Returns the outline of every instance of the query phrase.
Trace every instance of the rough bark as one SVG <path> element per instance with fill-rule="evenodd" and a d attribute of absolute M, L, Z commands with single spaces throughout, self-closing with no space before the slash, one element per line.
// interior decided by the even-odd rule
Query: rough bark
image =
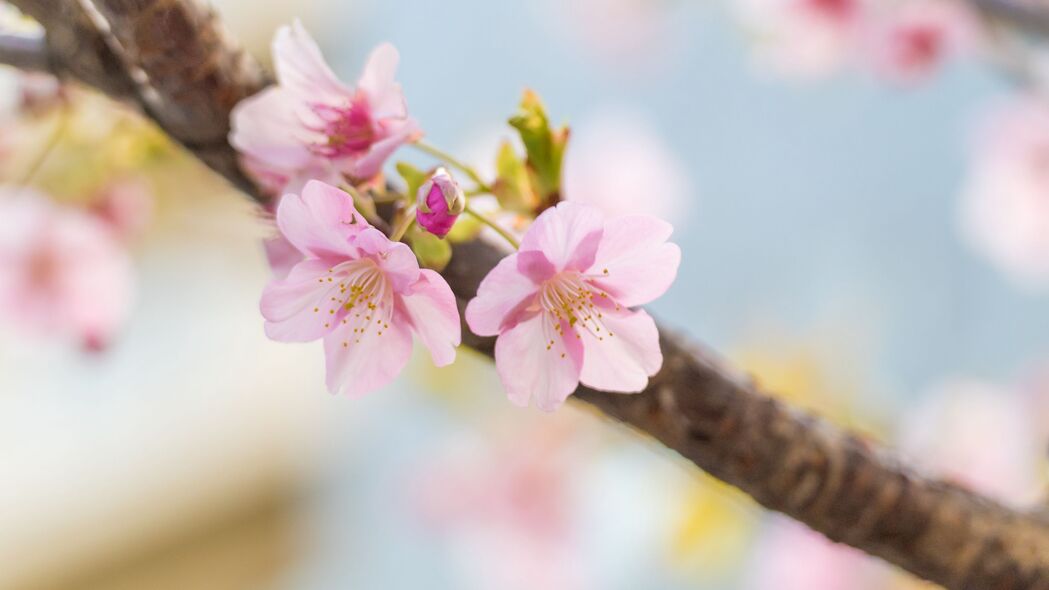
<path fill-rule="evenodd" d="M 926 579 L 957 590 L 1049 589 L 1049 522 L 1039 510 L 1024 511 L 1007 507 L 954 485 L 914 474 L 861 436 L 843 430 L 774 399 L 715 355 L 661 326 L 664 367 L 641 395 L 617 395 L 580 388 L 575 397 L 661 442 L 711 474 L 743 490 L 762 505 L 788 515 L 833 539 L 884 559 Z M 235 165 L 235 154 L 225 141 L 229 110 L 237 100 L 261 88 L 265 79 L 254 64 L 220 30 L 212 12 L 194 0 L 95 0 L 97 11 L 112 29 L 112 34 L 97 31 L 98 21 L 84 18 L 84 0 L 60 2 L 14 1 L 48 28 L 49 61 L 55 71 L 70 74 L 117 97 L 133 97 L 166 130 L 221 174 L 259 200 Z M 503 253 L 480 241 L 457 245 L 451 264 L 443 273 L 463 306 Z M 491 356 L 493 340 L 472 336 L 464 325 L 464 343 Z M 142 70 L 146 79 L 137 81 L 129 68 Z"/>

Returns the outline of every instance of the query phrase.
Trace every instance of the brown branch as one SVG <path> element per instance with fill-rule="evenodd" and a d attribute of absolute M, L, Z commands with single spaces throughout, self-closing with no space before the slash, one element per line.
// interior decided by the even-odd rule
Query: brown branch
<path fill-rule="evenodd" d="M 992 20 L 1006 24 L 1011 28 L 1019 30 L 1031 35 L 1049 39 L 1049 3 L 1027 0 L 967 0 L 976 10 Z"/>
<path fill-rule="evenodd" d="M 5 33 L 0 33 L 0 62 L 26 71 L 50 71 L 49 55 L 43 35 L 25 35 Z"/>
<path fill-rule="evenodd" d="M 948 588 L 970 590 L 1049 589 L 1049 523 L 1040 513 L 1011 509 L 956 486 L 913 474 L 859 435 L 842 430 L 775 400 L 712 354 L 661 327 L 664 367 L 642 394 L 634 395 L 609 394 L 580 388 L 575 397 L 662 442 L 714 476 L 740 488 L 768 508 L 785 513 L 834 540 L 846 543 Z M 33 0 L 16 0 L 47 27 L 54 66 L 119 97 L 136 96 L 158 123 L 236 185 L 245 186 L 239 169 L 216 165 L 216 157 L 234 163 L 234 152 L 225 142 L 229 110 L 238 99 L 260 88 L 263 79 L 256 67 L 220 32 L 212 14 L 193 0 L 96 0 L 98 10 L 110 25 L 117 46 L 97 32 L 52 17 Z M 476 292 L 477 284 L 502 256 L 500 251 L 480 241 L 457 245 L 452 261 L 444 274 L 462 306 Z M 125 68 L 130 64 L 142 70 L 156 95 L 153 102 L 142 100 L 142 87 Z M 493 341 L 473 336 L 464 328 L 464 343 L 491 356 Z M 86 56 L 61 45 L 68 42 L 97 53 Z M 64 37 L 72 30 L 84 35 L 82 39 Z"/>

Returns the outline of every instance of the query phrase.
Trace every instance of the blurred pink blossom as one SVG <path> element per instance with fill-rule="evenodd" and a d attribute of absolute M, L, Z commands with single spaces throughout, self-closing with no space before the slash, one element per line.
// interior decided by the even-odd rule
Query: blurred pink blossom
<path fill-rule="evenodd" d="M 880 590 L 887 587 L 890 572 L 887 568 L 863 553 L 850 547 L 832 542 L 821 535 L 796 522 L 777 517 L 766 525 L 756 547 L 742 587 L 746 590 Z"/>
<path fill-rule="evenodd" d="M 676 4 L 682 4 L 677 0 L 550 0 L 545 3 L 552 15 L 544 21 L 558 28 L 563 35 L 576 42 L 596 57 L 616 66 L 617 72 L 629 71 L 649 71 L 662 65 L 673 47 L 674 35 L 674 9 Z"/>
<path fill-rule="evenodd" d="M 132 263 L 129 254 L 106 226 L 95 217 L 80 210 L 56 205 L 44 195 L 31 189 L 6 187 L 0 189 L 0 319 L 9 324 L 40 336 L 64 336 L 76 338 L 88 349 L 99 349 L 108 344 L 127 319 L 133 295 Z"/>
<path fill-rule="evenodd" d="M 133 239 L 142 233 L 152 219 L 154 203 L 153 191 L 144 179 L 133 177 L 124 177 L 109 182 L 93 196 L 89 210 L 110 227 L 118 238 L 125 241 Z"/>
<path fill-rule="evenodd" d="M 911 84 L 925 80 L 949 59 L 971 49 L 975 42 L 978 26 L 971 12 L 962 4 L 945 0 L 917 0 L 892 7 L 885 11 L 880 21 L 872 24 L 868 47 L 874 67 L 883 76 L 892 81 L 904 84 Z"/>
<path fill-rule="evenodd" d="M 962 197 L 962 229 L 965 236 L 977 251 L 1019 283 L 1032 287 L 1049 288 L 1049 107 L 1034 97 L 1015 100 L 1000 107 L 991 114 L 977 138 L 968 178 Z"/>
<path fill-rule="evenodd" d="M 277 31 L 273 45 L 278 84 L 240 102 L 233 110 L 230 141 L 246 158 L 247 171 L 264 171 L 259 182 L 271 187 L 307 174 L 330 181 L 332 171 L 365 181 L 379 173 L 385 160 L 400 146 L 415 139 L 420 133 L 416 123 L 409 117 L 401 88 L 394 78 L 399 56 L 393 45 L 382 44 L 371 53 L 355 89 L 344 85 L 327 66 L 317 44 L 298 21 Z"/>
<path fill-rule="evenodd" d="M 420 268 L 414 253 L 403 243 L 390 241 L 383 233 L 372 227 L 355 209 L 350 195 L 319 181 L 309 181 L 300 195 L 288 194 L 281 200 L 277 213 L 277 224 L 284 238 L 305 258 L 292 268 L 285 279 L 275 279 L 264 290 L 260 306 L 267 336 L 276 341 L 301 342 L 323 339 L 326 356 L 328 390 L 358 397 L 388 384 L 400 373 L 411 355 L 413 331 L 430 350 L 435 365 L 443 366 L 453 362 L 460 339 L 459 316 L 454 296 L 444 279 L 434 271 Z"/>
<path fill-rule="evenodd" d="M 899 435 L 901 449 L 924 467 L 941 476 L 1003 500 L 1018 503 L 1034 500 L 1039 493 L 1039 476 L 1044 446 L 1040 436 L 1032 399 L 1011 389 L 970 380 L 951 380 L 935 387 L 917 407 L 908 410 Z"/>
<path fill-rule="evenodd" d="M 739 16 L 753 43 L 760 63 L 781 74 L 803 78 L 827 75 L 855 57 L 856 44 L 861 34 L 868 8 L 867 0 L 735 0 Z"/>
<path fill-rule="evenodd" d="M 563 172 L 564 197 L 568 200 L 598 207 L 608 215 L 649 214 L 665 219 L 678 219 L 684 208 L 689 183 L 682 163 L 665 143 L 649 121 L 637 113 L 621 109 L 601 110 L 573 127 L 571 140 L 565 156 Z"/>
<path fill-rule="evenodd" d="M 457 438 L 435 457 L 430 458 L 411 486 L 416 511 L 428 527 L 447 536 L 468 555 L 467 564 L 478 588 L 506 590 L 577 590 L 583 587 L 577 556 L 579 550 L 573 520 L 573 475 L 580 466 L 564 424 L 537 423 L 488 440 Z"/>
<path fill-rule="evenodd" d="M 667 242 L 673 226 L 652 216 L 630 216 L 607 219 L 596 208 L 567 201 L 543 212 L 525 233 L 519 251 L 503 259 L 483 280 L 476 296 L 467 306 L 466 319 L 473 332 L 482 336 L 498 336 L 495 347 L 496 369 L 512 403 L 526 407 L 533 396 L 540 410 L 555 411 L 581 383 L 600 390 L 630 393 L 641 391 L 663 363 L 655 323 L 644 310 L 631 310 L 662 295 L 674 281 L 680 260 L 680 248 Z"/>
<path fill-rule="evenodd" d="M 39 72 L 20 72 L 19 81 L 20 102 L 19 107 L 22 112 L 34 116 L 39 116 L 47 113 L 59 106 L 66 100 L 68 91 L 61 81 L 53 75 Z"/>

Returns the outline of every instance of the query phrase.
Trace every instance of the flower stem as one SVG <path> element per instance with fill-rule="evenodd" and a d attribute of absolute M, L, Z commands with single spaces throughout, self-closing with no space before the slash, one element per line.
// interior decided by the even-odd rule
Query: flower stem
<path fill-rule="evenodd" d="M 70 116 L 68 104 L 63 103 L 57 114 L 57 120 L 52 129 L 45 143 L 34 159 L 29 165 L 17 183 L 19 185 L 25 185 L 29 183 L 39 171 L 64 134 L 67 127 Z"/>
<path fill-rule="evenodd" d="M 484 193 L 491 193 L 492 189 L 480 176 L 474 168 L 462 162 L 446 152 L 423 141 L 418 141 L 411 145 L 417 149 L 458 169 L 467 175 L 473 182 L 477 184 L 477 189 Z"/>
<path fill-rule="evenodd" d="M 490 228 L 497 233 L 503 238 L 516 250 L 520 248 L 520 244 L 510 233 L 488 218 L 467 205 L 464 210 L 465 213 L 471 215 L 480 222 Z"/>
<path fill-rule="evenodd" d="M 400 241 L 416 221 L 416 208 L 414 205 L 405 210 L 405 216 L 391 234 L 390 240 L 395 242 Z"/>

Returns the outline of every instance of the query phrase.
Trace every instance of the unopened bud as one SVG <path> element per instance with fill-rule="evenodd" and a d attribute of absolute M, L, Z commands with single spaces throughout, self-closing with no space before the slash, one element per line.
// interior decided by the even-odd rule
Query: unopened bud
<path fill-rule="evenodd" d="M 439 237 L 443 237 L 449 233 L 458 216 L 465 210 L 466 198 L 461 189 L 448 172 L 443 168 L 438 168 L 433 174 L 419 189 L 417 195 L 417 207 L 416 218 L 419 225 L 429 232 Z"/>

